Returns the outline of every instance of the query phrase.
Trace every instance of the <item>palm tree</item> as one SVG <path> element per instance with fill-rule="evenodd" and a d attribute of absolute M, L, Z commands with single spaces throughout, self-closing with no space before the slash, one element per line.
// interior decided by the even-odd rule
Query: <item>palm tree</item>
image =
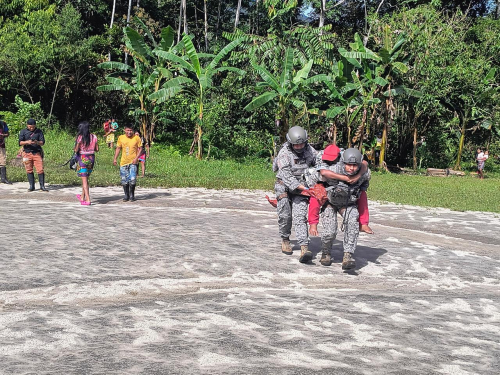
<path fill-rule="evenodd" d="M 155 100 L 159 103 L 166 101 L 178 92 L 182 90 L 196 98 L 198 110 L 198 117 L 195 127 L 193 141 L 190 152 L 193 153 L 197 144 L 197 158 L 201 160 L 203 151 L 202 146 L 204 103 L 207 91 L 213 88 L 213 79 L 215 75 L 225 71 L 230 71 L 242 75 L 246 73 L 242 70 L 237 68 L 225 66 L 219 66 L 221 61 L 234 49 L 241 43 L 241 39 L 237 39 L 225 46 L 217 55 L 203 54 L 198 53 L 191 39 L 188 35 L 184 35 L 182 39 L 182 44 L 185 50 L 188 59 L 186 59 L 168 51 L 161 49 L 157 49 L 153 51 L 157 56 L 170 62 L 175 66 L 180 76 L 167 82 L 164 87 L 153 93 L 147 97 L 151 100 Z M 208 57 L 212 59 L 203 66 L 199 60 Z"/>
<path fill-rule="evenodd" d="M 287 48 L 285 53 L 285 57 L 280 76 L 274 76 L 264 67 L 252 62 L 254 69 L 261 77 L 263 81 L 256 84 L 259 91 L 265 90 L 265 92 L 254 98 L 244 109 L 248 111 L 252 111 L 271 102 L 274 103 L 276 110 L 275 112 L 276 120 L 279 125 L 279 131 L 280 140 L 284 141 L 288 128 L 296 125 L 297 120 L 308 114 L 307 104 L 303 99 L 305 95 L 312 91 L 311 87 L 314 83 L 327 80 L 327 75 L 317 75 L 309 77 L 313 62 L 312 58 L 296 72 L 294 69 L 294 60 L 295 50 L 292 48 Z"/>
<path fill-rule="evenodd" d="M 151 142 L 154 136 L 154 128 L 160 114 L 155 108 L 154 100 L 149 99 L 150 94 L 158 91 L 160 87 L 171 86 L 171 96 L 180 91 L 179 84 L 186 82 L 182 76 L 174 78 L 163 60 L 157 57 L 145 41 L 144 37 L 135 30 L 129 27 L 124 27 L 126 50 L 133 58 L 133 66 L 115 61 L 100 63 L 98 67 L 114 71 L 106 77 L 108 84 L 97 87 L 97 91 L 122 91 L 137 104 L 133 114 L 138 117 L 144 137 Z M 176 48 L 174 44 L 174 30 L 169 26 L 163 29 L 161 33 L 161 40 L 159 45 L 154 39 L 150 32 L 141 20 L 136 17 L 136 20 L 144 31 L 150 41 L 156 49 L 162 49 L 174 52 Z"/>

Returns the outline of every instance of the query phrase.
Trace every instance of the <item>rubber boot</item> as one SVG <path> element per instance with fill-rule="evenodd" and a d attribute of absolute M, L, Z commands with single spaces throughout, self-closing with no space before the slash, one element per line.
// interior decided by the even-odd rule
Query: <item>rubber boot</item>
<path fill-rule="evenodd" d="M 35 190 L 35 182 L 34 173 L 27 173 L 28 180 L 29 184 L 29 188 L 28 191 L 31 192 Z"/>
<path fill-rule="evenodd" d="M 123 201 L 127 202 L 128 201 L 130 200 L 129 189 L 129 184 L 125 184 L 127 185 L 123 185 L 124 195 Z"/>
<path fill-rule="evenodd" d="M 356 265 L 354 258 L 352 257 L 352 253 L 346 252 L 345 251 L 343 257 L 342 268 L 343 270 L 347 270 L 354 269 Z"/>
<path fill-rule="evenodd" d="M 38 178 L 40 186 L 40 190 L 46 192 L 50 191 L 49 190 L 45 188 L 45 182 L 44 173 L 40 173 L 39 175 L 38 173 Z"/>
<path fill-rule="evenodd" d="M 136 201 L 135 196 L 135 186 L 136 186 L 135 184 L 133 185 L 130 184 L 129 187 L 130 201 Z"/>
<path fill-rule="evenodd" d="M 8 182 L 6 171 L 6 167 L 4 166 L 2 167 L 0 167 L 1 182 L 7 184 L 12 184 L 9 180 Z"/>
<path fill-rule="evenodd" d="M 289 239 L 282 239 L 281 250 L 282 248 L 282 253 L 286 254 L 287 255 L 292 255 L 293 253 L 291 245 Z"/>
<path fill-rule="evenodd" d="M 324 266 L 330 266 L 332 261 L 332 258 L 330 252 L 326 250 L 323 250 L 322 253 L 321 260 L 320 258 L 320 263 Z"/>
<path fill-rule="evenodd" d="M 299 259 L 299 262 L 304 263 L 306 263 L 312 260 L 313 256 L 311 251 L 308 249 L 308 245 L 301 245 L 301 255 Z"/>

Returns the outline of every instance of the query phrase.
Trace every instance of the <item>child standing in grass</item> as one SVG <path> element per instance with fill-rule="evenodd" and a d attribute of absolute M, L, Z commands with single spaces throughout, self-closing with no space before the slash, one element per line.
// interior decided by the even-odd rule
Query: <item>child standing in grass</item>
<path fill-rule="evenodd" d="M 97 135 L 90 133 L 89 129 L 90 125 L 88 121 L 82 121 L 78 127 L 78 134 L 75 143 L 74 151 L 78 156 L 78 165 L 77 174 L 82 180 L 82 194 L 77 196 L 81 204 L 86 206 L 91 205 L 88 180 L 93 170 L 95 159 L 95 152 L 99 151 Z"/>
<path fill-rule="evenodd" d="M 145 177 L 145 166 L 146 158 L 149 158 L 149 145 L 146 141 L 144 137 L 141 137 L 139 131 L 135 131 L 135 136 L 139 137 L 143 146 L 141 153 L 138 160 L 140 162 L 141 166 L 141 172 L 142 172 L 140 177 Z"/>
<path fill-rule="evenodd" d="M 477 165 L 478 175 L 480 179 L 484 179 L 484 171 L 485 161 L 489 158 L 488 151 L 482 152 L 481 148 L 480 150 L 479 148 L 477 151 L 477 158 L 476 156 Z"/>

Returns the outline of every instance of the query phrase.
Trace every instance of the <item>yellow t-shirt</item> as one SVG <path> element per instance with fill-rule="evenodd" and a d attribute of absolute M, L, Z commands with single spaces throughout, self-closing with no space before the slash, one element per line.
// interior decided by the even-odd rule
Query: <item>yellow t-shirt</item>
<path fill-rule="evenodd" d="M 140 138 L 135 135 L 131 138 L 130 138 L 125 135 L 120 135 L 118 138 L 117 147 L 121 147 L 121 155 L 120 166 L 128 165 L 133 163 L 134 159 L 138 156 L 138 151 L 139 147 L 142 147 L 142 143 Z"/>

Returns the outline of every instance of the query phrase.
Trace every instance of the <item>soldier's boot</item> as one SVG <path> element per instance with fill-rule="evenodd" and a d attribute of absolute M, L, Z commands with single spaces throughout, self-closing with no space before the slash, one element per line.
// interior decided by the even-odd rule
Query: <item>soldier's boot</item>
<path fill-rule="evenodd" d="M 352 253 L 346 252 L 344 252 L 342 264 L 342 269 L 345 270 L 350 270 L 355 268 L 356 264 L 354 259 L 352 255 Z"/>
<path fill-rule="evenodd" d="M 2 167 L 0 167 L 1 181 L 3 183 L 8 184 L 12 184 L 7 178 L 6 167 L 4 166 Z"/>
<path fill-rule="evenodd" d="M 322 253 L 321 260 L 320 258 L 320 263 L 324 266 L 330 266 L 332 262 L 332 258 L 330 252 L 325 250 L 323 250 Z"/>
<path fill-rule="evenodd" d="M 123 185 L 124 195 L 123 201 L 125 201 L 125 202 L 130 200 L 129 188 L 129 184 L 125 184 L 127 185 Z"/>
<path fill-rule="evenodd" d="M 291 244 L 289 239 L 282 239 L 281 250 L 282 248 L 282 253 L 286 254 L 287 255 L 292 255 L 293 253 Z"/>
<path fill-rule="evenodd" d="M 136 201 L 135 194 L 135 185 L 130 184 L 129 186 L 130 200 L 131 202 Z"/>
<path fill-rule="evenodd" d="M 38 173 L 38 178 L 40 186 L 40 190 L 46 192 L 50 191 L 45 187 L 45 182 L 44 173 L 40 173 L 39 175 Z"/>
<path fill-rule="evenodd" d="M 27 173 L 28 183 L 29 181 L 29 187 L 28 191 L 31 192 L 35 190 L 35 182 L 34 173 Z"/>
<path fill-rule="evenodd" d="M 299 262 L 304 263 L 306 263 L 312 260 L 313 256 L 312 252 L 309 250 L 308 245 L 301 245 L 301 255 L 299 259 Z"/>

